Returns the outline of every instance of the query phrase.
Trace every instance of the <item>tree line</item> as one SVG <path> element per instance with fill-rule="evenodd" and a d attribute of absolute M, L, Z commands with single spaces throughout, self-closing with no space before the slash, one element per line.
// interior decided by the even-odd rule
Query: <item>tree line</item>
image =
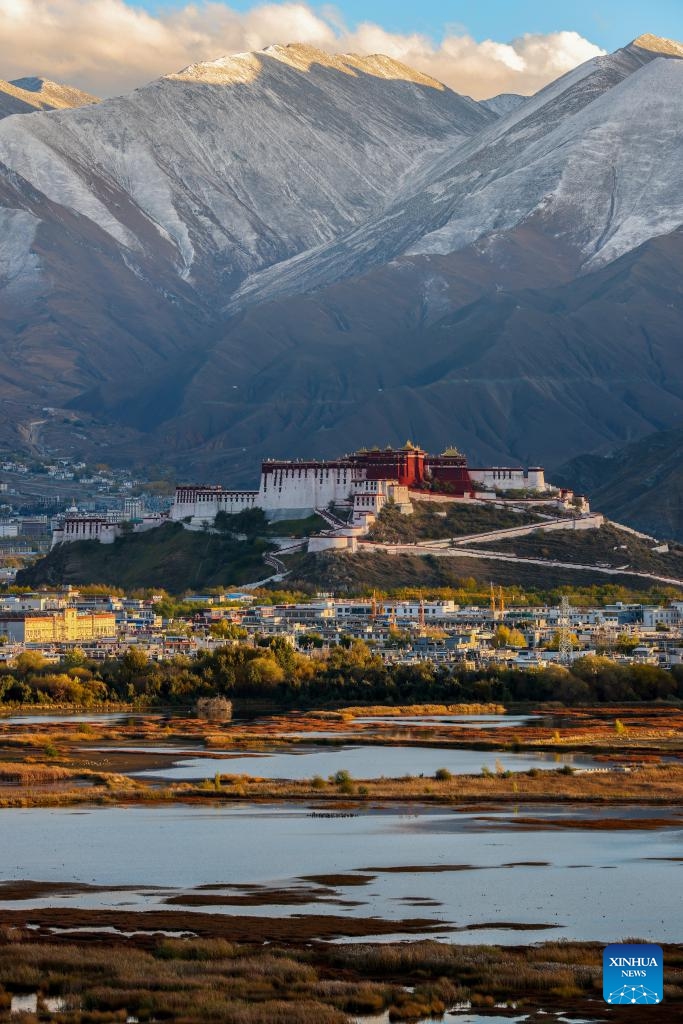
<path fill-rule="evenodd" d="M 310 707 L 340 704 L 372 704 L 492 702 L 502 703 L 555 701 L 564 704 L 666 700 L 683 700 L 683 666 L 674 666 L 670 672 L 653 665 L 621 664 L 600 656 L 580 657 L 570 668 L 554 665 L 543 668 L 515 669 L 496 667 L 472 669 L 458 663 L 437 665 L 427 661 L 408 664 L 386 664 L 362 641 L 350 641 L 312 657 L 297 652 L 285 638 L 275 638 L 254 646 L 238 643 L 190 655 L 177 655 L 164 661 L 152 660 L 141 649 L 132 647 L 120 657 L 94 662 L 77 649 L 55 664 L 36 652 L 24 652 L 0 670 L 0 703 L 9 704 L 96 706 L 110 702 L 123 702 L 145 707 L 192 704 L 201 697 L 224 696 L 229 698 L 266 700 L 285 707 Z"/>

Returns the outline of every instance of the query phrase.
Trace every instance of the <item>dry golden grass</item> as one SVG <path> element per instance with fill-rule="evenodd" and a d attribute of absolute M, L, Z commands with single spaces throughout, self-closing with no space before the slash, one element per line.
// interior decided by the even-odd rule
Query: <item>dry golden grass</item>
<path fill-rule="evenodd" d="M 0 763 L 0 783 L 6 783 L 17 784 L 25 786 L 29 785 L 34 786 L 73 778 L 74 772 L 68 768 L 36 763 L 13 763 Z"/>
<path fill-rule="evenodd" d="M 324 718 L 385 717 L 452 715 L 506 714 L 505 706 L 495 703 L 427 704 L 428 703 L 417 704 L 396 706 L 390 705 L 348 706 L 332 712 L 315 712 L 315 717 Z"/>
<path fill-rule="evenodd" d="M 349 1015 L 387 1013 L 391 1021 L 416 1020 L 468 1001 L 474 1007 L 491 1008 L 496 1004 L 523 1005 L 526 1012 L 566 1009 L 566 1000 L 571 998 L 573 1015 L 593 1019 L 600 1004 L 601 945 L 584 943 L 550 943 L 528 948 L 464 946 L 429 941 L 373 944 L 261 945 L 230 942 L 220 937 L 169 939 L 140 932 L 129 939 L 87 936 L 60 939 L 0 928 L 0 1012 L 8 1009 L 9 998 L 3 989 L 38 992 L 40 1007 L 45 996 L 62 996 L 66 1006 L 57 1019 L 64 1024 L 124 1021 L 129 1014 L 140 1019 L 217 1024 L 351 1024 Z M 666 945 L 667 981 L 666 1000 L 657 1010 L 658 1023 L 671 1024 L 680 1020 L 683 1001 L 683 947 Z"/>
<path fill-rule="evenodd" d="M 683 712 L 658 705 L 623 706 L 562 710 L 561 729 L 535 723 L 527 727 L 473 730 L 458 726 L 409 728 L 401 718 L 418 714 L 490 713 L 502 710 L 498 705 L 423 705 L 352 707 L 332 712 L 296 712 L 268 717 L 243 725 L 208 726 L 201 719 L 148 717 L 121 722 L 27 724 L 25 728 L 0 722 L 0 806 L 67 805 L 83 802 L 159 801 L 212 799 L 325 801 L 364 800 L 420 801 L 455 805 L 473 801 L 572 801 L 606 803 L 660 803 L 681 801 L 683 794 L 683 761 L 660 764 L 661 755 L 683 752 Z M 170 745 L 191 750 L 194 756 L 210 756 L 213 751 L 258 751 L 270 746 L 291 747 L 305 741 L 306 734 L 322 727 L 332 735 L 315 740 L 322 747 L 352 738 L 365 744 L 480 749 L 485 775 L 427 778 L 347 780 L 336 786 L 323 779 L 278 782 L 255 777 L 230 775 L 230 757 L 224 761 L 225 771 L 201 783 L 168 785 L 132 781 L 129 773 L 147 768 L 163 769 L 177 758 L 166 749 Z M 630 773 L 612 772 L 597 775 L 548 772 L 511 773 L 496 769 L 497 749 L 558 751 L 589 750 L 595 757 L 627 764 L 634 759 L 642 765 Z M 358 716 L 388 715 L 391 722 L 362 724 Z M 118 746 L 150 748 L 150 753 L 116 751 Z"/>
<path fill-rule="evenodd" d="M 459 775 L 441 781 L 431 778 L 370 779 L 364 780 L 345 779 L 338 784 L 319 779 L 278 781 L 243 775 L 236 776 L 225 774 L 197 783 L 184 783 L 163 787 L 150 786 L 117 774 L 89 773 L 90 786 L 51 788 L 36 786 L 19 790 L 0 787 L 0 807 L 66 806 L 84 803 L 96 803 L 243 801 L 267 802 L 296 801 L 343 811 L 357 803 L 404 802 L 458 806 L 470 804 L 503 803 L 551 803 L 665 805 L 683 804 L 683 766 L 650 766 L 630 773 L 608 772 L 601 774 L 568 774 L 564 771 L 534 770 L 530 772 L 469 776 Z M 679 817 L 672 811 L 671 820 L 678 823 Z M 609 828 L 619 827 L 618 822 L 610 822 Z M 638 827 L 638 823 L 629 822 L 628 827 Z M 655 827 L 646 821 L 643 827 Z M 600 822 L 594 827 L 608 827 Z"/>

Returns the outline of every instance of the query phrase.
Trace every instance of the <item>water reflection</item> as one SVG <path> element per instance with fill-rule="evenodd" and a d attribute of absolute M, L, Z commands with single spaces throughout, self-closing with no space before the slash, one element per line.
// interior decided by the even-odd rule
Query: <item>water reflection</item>
<path fill-rule="evenodd" d="M 147 718 L 158 718 L 163 716 L 129 712 L 100 713 L 96 712 L 90 713 L 64 713 L 56 714 L 48 712 L 29 715 L 0 715 L 0 725 L 4 722 L 17 726 L 68 723 L 120 723 Z"/>
<path fill-rule="evenodd" d="M 180 901 L 169 905 L 166 899 L 210 886 L 213 894 L 239 894 L 255 884 L 274 894 L 262 905 L 222 904 L 195 908 L 207 912 L 277 917 L 299 914 L 344 915 L 396 922 L 395 936 L 401 937 L 400 921 L 418 917 L 439 926 L 435 935 L 462 943 L 519 944 L 559 938 L 617 942 L 632 934 L 651 941 L 681 941 L 678 915 L 673 912 L 671 894 L 680 890 L 680 829 L 666 824 L 666 809 L 641 812 L 647 819 L 662 817 L 663 827 L 649 830 L 575 827 L 578 818 L 590 825 L 605 817 L 605 810 L 580 807 L 554 808 L 556 828 L 545 828 L 551 809 L 533 806 L 518 808 L 525 827 L 513 828 L 514 812 L 467 812 L 430 808 L 358 808 L 349 819 L 314 817 L 317 807 L 224 805 L 213 806 L 119 807 L 3 810 L 2 878 L 70 882 L 76 890 L 47 893 L 25 901 L 0 897 L 4 907 L 59 906 L 194 910 Z M 305 899 L 295 904 L 278 903 L 277 892 L 305 886 Z M 329 900 L 317 899 L 316 889 L 332 891 Z M 79 882 L 104 888 L 78 891 Z M 348 875 L 361 875 L 360 884 L 349 884 Z M 337 876 L 316 880 L 307 876 Z"/>
<path fill-rule="evenodd" d="M 561 768 L 564 764 L 583 768 L 596 764 L 589 755 L 477 750 L 443 747 L 350 745 L 319 746 L 302 743 L 291 749 L 260 749 L 245 752 L 237 756 L 186 758 L 167 768 L 156 768 L 132 773 L 141 778 L 154 777 L 179 780 L 205 779 L 217 774 L 243 774 L 276 779 L 307 779 L 319 775 L 325 778 L 341 770 L 348 771 L 355 779 L 398 778 L 405 776 L 432 776 L 440 768 L 446 768 L 453 774 L 479 774 L 485 769 L 489 771 L 527 771 L 533 768 L 547 770 Z M 122 749 L 159 754 L 164 748 L 127 748 Z"/>
<path fill-rule="evenodd" d="M 476 729 L 519 727 L 524 727 L 538 719 L 534 716 L 526 716 L 495 714 L 445 715 L 385 716 L 380 715 L 354 718 L 354 723 L 367 724 L 389 724 L 397 726 L 423 726 L 428 727 L 453 726 Z"/>

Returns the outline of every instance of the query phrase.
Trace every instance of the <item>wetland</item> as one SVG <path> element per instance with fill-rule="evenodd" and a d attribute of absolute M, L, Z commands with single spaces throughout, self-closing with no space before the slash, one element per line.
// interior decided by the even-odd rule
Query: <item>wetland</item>
<path fill-rule="evenodd" d="M 235 1024 L 418 1021 L 549 1021 L 606 1019 L 599 991 L 601 946 L 631 936 L 667 945 L 668 999 L 657 1011 L 662 1022 L 679 1019 L 683 1000 L 679 899 L 683 864 L 683 713 L 675 706 L 618 705 L 576 709 L 540 707 L 505 715 L 500 707 L 460 707 L 352 708 L 243 715 L 238 705 L 232 722 L 210 722 L 177 712 L 25 713 L 0 719 L 0 789 L 2 840 L 0 883 L 0 1018 L 60 1020 L 70 1024 L 128 1020 L 217 1020 Z"/>

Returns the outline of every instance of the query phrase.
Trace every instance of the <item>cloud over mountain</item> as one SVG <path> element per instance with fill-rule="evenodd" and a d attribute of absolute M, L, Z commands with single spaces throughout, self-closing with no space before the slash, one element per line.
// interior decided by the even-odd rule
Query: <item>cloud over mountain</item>
<path fill-rule="evenodd" d="M 369 21 L 350 31 L 332 9 L 321 12 L 304 3 L 265 3 L 242 13 L 220 2 L 191 3 L 156 15 L 118 0 L 0 0 L 0 51 L 3 55 L 2 76 L 7 79 L 38 73 L 57 80 L 68 81 L 100 96 L 120 93 L 189 63 L 243 50 L 258 50 L 273 43 L 297 40 L 331 51 L 387 54 L 441 80 L 459 92 L 482 98 L 503 92 L 531 93 L 602 50 L 575 32 L 564 31 L 541 35 L 526 34 L 510 42 L 487 40 L 479 42 L 467 35 L 447 35 L 437 42 L 421 34 L 396 35 Z"/>

